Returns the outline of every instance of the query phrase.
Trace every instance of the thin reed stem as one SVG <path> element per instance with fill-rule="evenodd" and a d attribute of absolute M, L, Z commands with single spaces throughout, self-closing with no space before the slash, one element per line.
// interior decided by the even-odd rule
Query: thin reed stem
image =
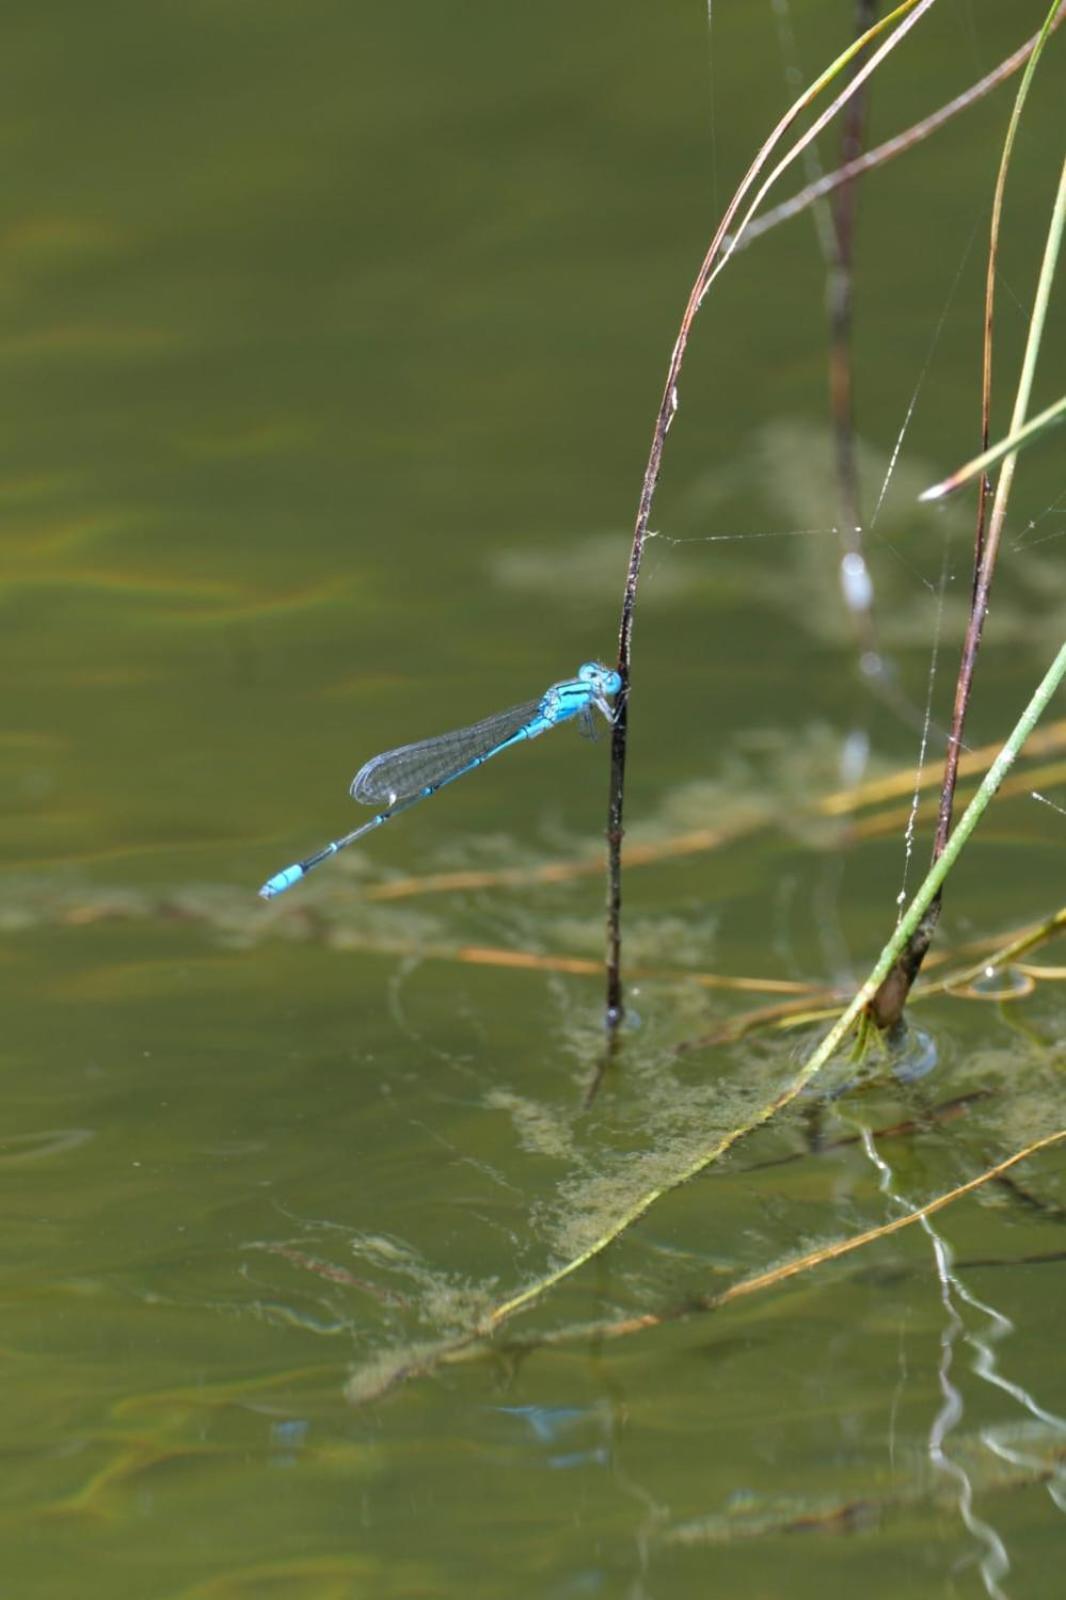
<path fill-rule="evenodd" d="M 612 1034 L 624 1018 L 621 966 L 621 851 L 624 828 L 624 790 L 630 694 L 632 634 L 641 565 L 666 437 L 678 405 L 678 383 L 691 330 L 700 305 L 714 280 L 736 250 L 736 242 L 772 185 L 846 103 L 855 95 L 881 63 L 932 6 L 936 0 L 904 0 L 843 52 L 788 109 L 759 151 L 721 219 L 691 289 L 668 366 L 643 478 L 621 607 L 617 668 L 622 680 L 612 735 L 607 834 L 608 849 L 606 1022 Z M 894 24 L 898 24 L 888 38 L 855 73 L 852 79 L 755 188 L 775 146 L 803 111 L 869 45 Z M 754 193 L 733 236 L 728 232 L 754 187 Z"/>
<path fill-rule="evenodd" d="M 1004 458 L 997 481 L 995 499 L 986 530 L 985 514 L 990 486 L 986 475 L 981 478 L 978 500 L 971 610 L 961 655 L 932 857 L 935 863 L 947 849 L 965 727 L 988 602 L 1016 463 L 1016 452 Z M 986 282 L 981 413 L 981 449 L 988 450 L 990 432 L 992 352 L 996 270 L 1004 193 L 1018 126 L 1036 68 L 1060 9 L 1057 1 L 1050 9 L 1019 86 L 1008 127 L 994 191 Z M 1052 213 L 1008 432 L 1019 432 L 1026 418 L 1066 213 L 1066 167 L 1065 163 Z M 906 1001 L 935 933 L 943 897 L 938 893 L 900 958 L 870 1003 L 869 1015 L 878 1028 L 888 1032 L 899 1024 Z"/>

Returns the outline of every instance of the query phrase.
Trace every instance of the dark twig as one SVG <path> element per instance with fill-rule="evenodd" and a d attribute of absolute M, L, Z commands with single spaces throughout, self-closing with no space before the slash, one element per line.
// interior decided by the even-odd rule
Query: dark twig
<path fill-rule="evenodd" d="M 637 589 L 652 505 L 660 471 L 666 436 L 677 407 L 678 382 L 693 322 L 712 281 L 734 252 L 735 242 L 727 233 L 778 141 L 826 83 L 894 21 L 898 26 L 761 182 L 737 230 L 738 238 L 772 184 L 849 100 L 931 6 L 935 0 L 906 0 L 852 46 L 825 74 L 788 109 L 761 148 L 719 223 L 690 292 L 668 367 L 644 474 L 622 601 L 617 666 L 622 682 L 612 737 L 611 773 L 608 815 L 607 976 L 606 1015 L 608 1030 L 613 1034 L 624 1017 L 621 971 L 621 861 L 632 633 Z"/>

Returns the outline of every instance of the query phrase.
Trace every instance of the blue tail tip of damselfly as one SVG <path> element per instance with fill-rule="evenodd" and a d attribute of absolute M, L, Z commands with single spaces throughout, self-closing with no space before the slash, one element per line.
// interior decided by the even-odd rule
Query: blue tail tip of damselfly
<path fill-rule="evenodd" d="M 276 874 L 266 881 L 258 892 L 260 898 L 270 900 L 281 894 L 304 876 L 304 869 L 297 863 Z"/>

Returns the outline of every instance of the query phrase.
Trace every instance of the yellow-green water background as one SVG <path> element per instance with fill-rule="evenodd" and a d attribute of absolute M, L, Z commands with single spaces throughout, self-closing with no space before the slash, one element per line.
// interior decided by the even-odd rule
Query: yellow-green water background
<path fill-rule="evenodd" d="M 599 879 L 376 900 L 369 893 L 407 875 L 587 858 L 603 829 L 607 750 L 564 731 L 512 756 L 378 835 L 270 910 L 254 898 L 263 877 L 354 823 L 345 785 L 365 757 L 531 696 L 593 654 L 610 658 L 632 514 L 659 387 L 687 288 L 727 194 L 787 99 L 786 68 L 811 78 L 845 39 L 849 7 L 795 3 L 785 46 L 770 0 L 718 0 L 712 33 L 697 1 L 459 5 L 220 0 L 19 4 L 0 22 L 0 674 L 2 1208 L 0 1595 L 161 1597 L 613 1596 L 978 1594 L 981 1544 L 952 1504 L 924 1497 L 852 1539 L 776 1535 L 677 1549 L 663 1530 L 732 1505 L 839 1503 L 908 1489 L 938 1409 L 943 1309 L 928 1240 L 916 1233 L 766 1301 L 619 1345 L 449 1370 L 359 1410 L 343 1399 L 350 1371 L 453 1328 L 542 1271 L 627 1198 L 651 1156 L 663 1169 L 785 1081 L 797 1044 L 672 1055 L 737 1006 L 684 983 L 641 983 L 623 1063 L 582 1113 L 600 1047 L 598 980 L 470 964 L 463 947 L 596 958 L 603 945 Z M 777 818 L 838 784 L 841 740 L 867 726 L 876 769 L 913 764 L 920 733 L 864 696 L 836 587 L 821 258 L 807 218 L 738 258 L 703 308 L 671 436 L 637 621 L 628 825 L 643 842 L 746 813 Z M 869 184 L 860 202 L 855 370 L 868 518 L 912 397 L 917 409 L 870 548 L 886 644 L 905 694 L 921 707 L 939 627 L 934 714 L 947 716 L 967 575 L 970 511 L 916 512 L 913 492 L 974 449 L 984 234 L 1009 89 Z M 773 823 L 732 849 L 633 872 L 625 892 L 633 962 L 819 982 L 859 976 L 891 921 L 905 856 L 900 835 L 849 852 L 835 834 Z M 522 1329 L 663 1304 L 893 1214 L 855 1145 L 809 1159 L 801 1119 L 787 1119 L 658 1209 L 617 1251 L 557 1292 Z M 949 1186 L 1061 1120 L 1063 1003 L 1052 985 L 1009 1014 L 949 1001 L 922 1014 L 939 1066 L 918 1088 L 879 1087 L 828 1116 L 834 1137 L 979 1088 L 994 1092 L 968 1119 L 885 1148 L 911 1200 Z M 976 745 L 1002 736 L 1064 633 L 1061 441 L 1023 460 L 969 735 Z M 1063 814 L 1021 798 L 996 809 L 951 885 L 944 936 L 956 942 L 1043 915 L 1061 900 Z M 942 102 L 1037 28 L 1044 6 L 944 0 L 876 85 L 872 130 L 885 135 Z M 1019 142 L 1002 268 L 999 371 L 1012 382 L 1058 159 L 1063 46 L 1056 39 Z M 966 1282 L 1014 1322 L 998 1359 L 1050 1412 L 1064 1408 L 1059 1268 L 975 1268 Z M 1062 1161 L 1025 1169 L 1028 1201 L 995 1191 L 943 1223 L 960 1256 L 1008 1260 L 1061 1247 Z M 1012 1597 L 1057 1594 L 1063 1513 L 1033 1485 L 977 1502 L 1010 1551 Z M 954 1356 L 967 1436 L 1025 1418 L 1018 1400 L 975 1379 L 962 1343 Z M 1049 333 L 1046 372 L 1062 371 L 1061 317 Z"/>

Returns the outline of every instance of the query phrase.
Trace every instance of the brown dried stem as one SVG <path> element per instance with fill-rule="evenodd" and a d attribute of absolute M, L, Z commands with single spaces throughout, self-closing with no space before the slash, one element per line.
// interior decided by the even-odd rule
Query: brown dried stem
<path fill-rule="evenodd" d="M 935 0 L 904 0 L 841 55 L 789 109 L 762 146 L 721 219 L 690 292 L 669 363 L 643 479 L 621 608 L 617 667 L 622 680 L 612 738 L 611 773 L 608 815 L 607 979 L 606 1016 L 612 1039 L 624 1015 L 621 973 L 621 858 L 632 634 L 639 575 L 667 433 L 677 407 L 678 382 L 691 330 L 698 310 L 713 281 L 734 252 L 739 237 L 774 182 L 851 98 L 929 9 Z M 728 232 L 770 158 L 773 149 L 803 111 L 875 38 L 894 23 L 898 25 L 757 187 L 732 239 Z"/>

